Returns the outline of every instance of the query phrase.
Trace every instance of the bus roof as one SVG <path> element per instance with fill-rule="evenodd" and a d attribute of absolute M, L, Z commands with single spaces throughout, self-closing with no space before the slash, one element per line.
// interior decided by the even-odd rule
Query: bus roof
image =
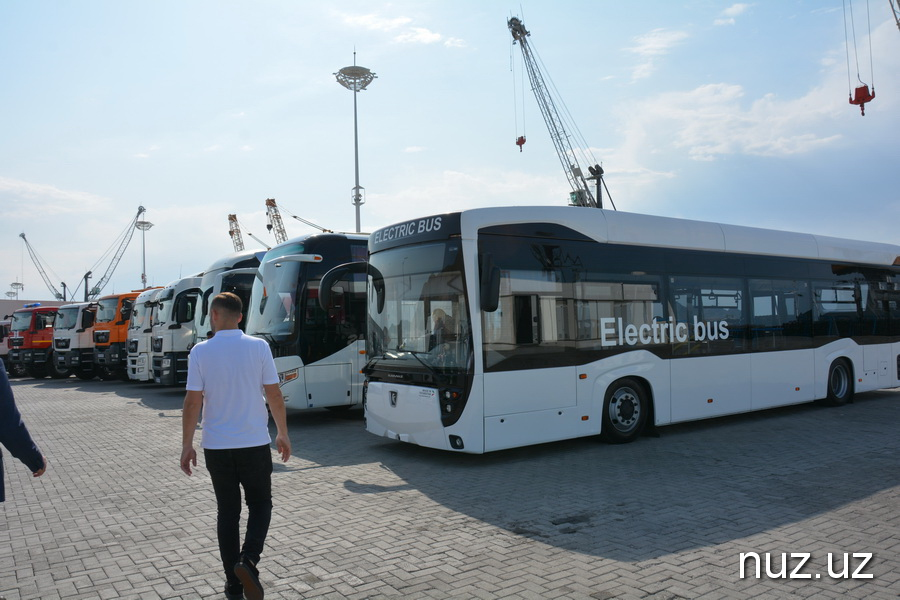
<path fill-rule="evenodd" d="M 883 265 L 900 265 L 900 246 L 895 245 L 768 229 L 582 207 L 559 206 L 555 207 L 505 207 L 473 209 L 459 213 L 462 236 L 466 237 L 485 227 L 508 224 L 546 222 L 565 226 L 600 242 L 676 248 L 843 261 Z"/>

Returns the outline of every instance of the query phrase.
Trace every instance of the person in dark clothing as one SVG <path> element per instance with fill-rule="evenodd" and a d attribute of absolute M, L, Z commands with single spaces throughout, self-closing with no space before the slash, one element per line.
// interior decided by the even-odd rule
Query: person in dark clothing
<path fill-rule="evenodd" d="M 44 474 L 47 464 L 46 460 L 32 439 L 30 434 L 23 421 L 15 403 L 13 393 L 5 369 L 0 368 L 0 443 L 7 448 L 11 455 L 24 463 L 32 472 L 34 477 L 39 477 Z M 0 450 L 0 502 L 5 501 L 5 496 L 3 472 L 3 454 Z"/>

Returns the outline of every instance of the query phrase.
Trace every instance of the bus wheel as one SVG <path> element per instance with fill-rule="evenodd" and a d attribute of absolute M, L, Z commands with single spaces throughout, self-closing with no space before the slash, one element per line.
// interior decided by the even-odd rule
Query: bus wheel
<path fill-rule="evenodd" d="M 635 440 L 640 434 L 646 421 L 649 408 L 649 397 L 643 385 L 634 379 L 624 378 L 613 383 L 607 391 L 602 417 L 601 434 L 603 440 L 609 443 L 627 443 Z"/>
<path fill-rule="evenodd" d="M 844 359 L 837 359 L 831 365 L 829 371 L 827 385 L 827 396 L 823 402 L 826 406 L 840 406 L 845 404 L 852 399 L 853 393 L 853 385 L 850 364 Z"/>

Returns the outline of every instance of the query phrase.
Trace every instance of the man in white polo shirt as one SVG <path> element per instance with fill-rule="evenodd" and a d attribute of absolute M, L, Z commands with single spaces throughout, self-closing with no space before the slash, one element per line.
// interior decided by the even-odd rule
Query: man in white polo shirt
<path fill-rule="evenodd" d="M 238 326 L 242 317 L 242 301 L 233 293 L 222 293 L 213 298 L 210 307 L 210 321 L 214 336 L 191 349 L 183 415 L 183 441 L 181 468 L 189 477 L 198 461 L 193 439 L 202 406 L 202 448 L 217 500 L 217 531 L 220 553 L 226 576 L 226 596 L 231 599 L 263 600 L 263 592 L 256 566 L 262 553 L 272 514 L 271 476 L 273 468 L 266 401 L 277 428 L 276 447 L 283 461 L 287 461 L 291 453 L 291 446 L 287 431 L 285 406 L 274 361 L 268 345 L 264 340 L 245 335 Z M 241 486 L 248 506 L 247 527 L 243 545 L 240 538 Z"/>

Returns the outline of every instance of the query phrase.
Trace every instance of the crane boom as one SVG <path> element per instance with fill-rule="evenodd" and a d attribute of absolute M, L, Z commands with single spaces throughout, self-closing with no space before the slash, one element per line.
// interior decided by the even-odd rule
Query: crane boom
<path fill-rule="evenodd" d="M 569 135 L 539 68 L 527 40 L 530 35 L 519 18 L 513 17 L 508 20 L 508 26 L 513 38 L 513 44 L 518 43 L 521 49 L 525 65 L 534 94 L 549 132 L 561 164 L 572 189 L 570 196 L 571 205 L 598 207 L 598 203 L 586 179 L 597 180 L 598 194 L 603 170 L 599 165 L 588 167 L 592 177 L 585 178 L 569 139 Z"/>
<path fill-rule="evenodd" d="M 900 29 L 900 0 L 889 0 L 891 7 L 898 29 Z"/>
<path fill-rule="evenodd" d="M 267 228 L 274 233 L 277 244 L 287 241 L 288 237 L 279 211 L 277 206 L 275 200 L 270 198 L 265 200 L 268 222 Z"/>
<path fill-rule="evenodd" d="M 236 214 L 228 214 L 229 230 L 229 235 L 231 236 L 235 252 L 239 252 L 244 250 L 244 244 L 242 238 L 241 231 L 237 219 Z"/>
<path fill-rule="evenodd" d="M 36 253 L 27 239 L 24 232 L 19 235 L 23 240 L 30 256 L 34 264 L 46 285 L 56 299 L 65 301 L 66 299 L 63 294 L 61 294 L 51 282 L 45 270 Z"/>
<path fill-rule="evenodd" d="M 137 213 L 125 231 L 114 256 L 107 268 L 105 272 L 96 285 L 92 288 L 88 294 L 90 300 L 95 300 L 99 295 L 113 274 L 133 236 L 137 223 L 141 216 L 146 210 L 143 206 L 139 206 Z"/>

